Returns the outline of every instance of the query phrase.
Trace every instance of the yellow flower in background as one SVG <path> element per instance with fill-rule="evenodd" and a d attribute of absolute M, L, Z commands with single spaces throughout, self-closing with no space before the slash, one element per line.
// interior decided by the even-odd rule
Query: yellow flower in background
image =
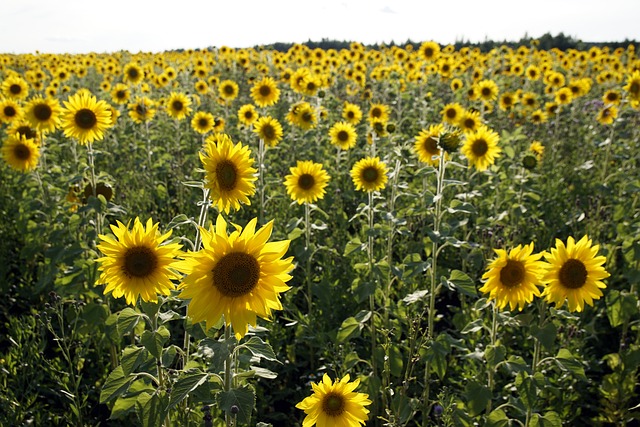
<path fill-rule="evenodd" d="M 387 168 L 385 163 L 381 162 L 379 157 L 366 157 L 356 162 L 350 172 L 354 184 L 357 191 L 365 191 L 369 192 L 382 190 L 384 188 L 387 181 Z"/>
<path fill-rule="evenodd" d="M 467 133 L 476 131 L 482 124 L 480 116 L 480 112 L 467 110 L 462 113 L 458 122 L 458 126 L 463 132 Z"/>
<path fill-rule="evenodd" d="M 123 81 L 132 85 L 136 85 L 141 83 L 144 78 L 144 72 L 138 64 L 134 62 L 130 62 L 124 67 L 123 74 Z"/>
<path fill-rule="evenodd" d="M 440 53 L 440 47 L 438 43 L 431 41 L 423 42 L 418 51 L 420 57 L 425 60 L 430 62 L 434 61 L 439 57 Z"/>
<path fill-rule="evenodd" d="M 562 87 L 555 92 L 554 97 L 555 102 L 559 105 L 564 105 L 568 104 L 572 101 L 573 97 L 573 95 L 571 91 L 568 87 Z"/>
<path fill-rule="evenodd" d="M 251 90 L 251 96 L 255 103 L 259 107 L 266 107 L 271 106 L 277 103 L 280 96 L 280 92 L 274 79 L 270 77 L 263 77 L 261 80 L 255 83 Z"/>
<path fill-rule="evenodd" d="M 237 114 L 239 122 L 245 125 L 250 126 L 258 119 L 259 115 L 254 106 L 250 104 L 246 104 L 239 109 Z"/>
<path fill-rule="evenodd" d="M 357 125 L 361 120 L 363 115 L 362 111 L 358 105 L 347 102 L 345 102 L 342 112 L 342 117 L 348 122 L 353 125 Z"/>
<path fill-rule="evenodd" d="M 155 104 L 150 98 L 146 97 L 141 97 L 143 98 L 138 98 L 132 103 L 128 105 L 129 115 L 134 122 L 139 124 L 147 122 L 152 120 L 156 113 Z"/>
<path fill-rule="evenodd" d="M 96 97 L 87 92 L 79 92 L 78 94 L 70 96 L 68 100 L 64 102 L 65 108 L 62 113 L 61 123 L 65 136 L 76 139 L 81 144 L 85 144 L 104 139 L 104 132 L 112 125 L 110 106 L 105 102 L 101 100 L 97 101 Z"/>
<path fill-rule="evenodd" d="M 233 101 L 238 95 L 239 91 L 239 87 L 237 83 L 231 80 L 224 80 L 219 84 L 218 89 L 219 96 L 227 103 Z"/>
<path fill-rule="evenodd" d="M 112 89 L 110 93 L 113 102 L 117 104 L 122 105 L 126 104 L 129 100 L 131 95 L 129 87 L 121 83 L 117 83 Z"/>
<path fill-rule="evenodd" d="M 456 103 L 449 103 L 444 106 L 440 113 L 441 113 L 444 122 L 452 124 L 457 125 L 458 122 L 464 110 L 460 104 Z"/>
<path fill-rule="evenodd" d="M 0 97 L 0 122 L 10 123 L 21 119 L 24 113 L 23 109 L 20 105 L 16 100 L 10 98 L 2 99 Z"/>
<path fill-rule="evenodd" d="M 365 407 L 372 403 L 368 398 L 368 394 L 356 392 L 360 382 L 359 379 L 349 383 L 350 378 L 348 374 L 340 380 L 331 381 L 330 377 L 325 373 L 321 382 L 312 384 L 313 394 L 297 404 L 296 408 L 303 410 L 306 416 L 302 423 L 302 427 L 310 427 L 314 426 L 323 427 L 337 426 L 344 427 L 358 427 L 365 424 L 368 419 L 369 410 Z"/>
<path fill-rule="evenodd" d="M 258 179 L 254 174 L 258 171 L 252 167 L 254 161 L 250 156 L 251 150 L 239 142 L 235 146 L 229 136 L 221 133 L 217 138 L 208 137 L 205 141 L 204 153 L 200 153 L 200 158 L 206 173 L 206 180 L 205 187 L 210 189 L 210 198 L 221 212 L 229 213 L 230 209 L 239 210 L 242 204 L 251 205 L 248 196 L 254 195 L 256 191 L 254 181 Z"/>
<path fill-rule="evenodd" d="M 215 226 L 210 226 L 209 230 L 201 228 L 203 248 L 199 251 L 187 253 L 178 268 L 186 275 L 179 286 L 181 298 L 189 300 L 187 313 L 194 323 L 206 321 L 206 329 L 212 328 L 224 315 L 224 321 L 227 326 L 232 325 L 237 340 L 243 338 L 248 331 L 248 326 L 256 326 L 258 317 L 270 320 L 273 310 L 283 310 L 279 295 L 291 288 L 285 284 L 292 278 L 288 273 L 294 269 L 292 257 L 282 259 L 291 244 L 289 240 L 269 242 L 273 227 L 273 220 L 256 231 L 257 219 L 252 220 L 243 228 L 234 224 L 234 232 L 227 234 L 228 225 L 222 215 L 218 215 Z"/>
<path fill-rule="evenodd" d="M 181 245 L 177 243 L 162 244 L 172 235 L 172 230 L 162 235 L 158 231 L 158 223 L 154 223 L 150 217 L 144 226 L 136 216 L 132 229 L 117 220 L 117 225 L 110 226 L 115 238 L 108 235 L 98 235 L 101 241 L 96 247 L 105 255 L 97 260 L 100 264 L 101 275 L 97 283 L 106 285 L 104 291 L 105 295 L 111 293 L 114 298 L 125 297 L 127 304 L 135 306 L 139 296 L 146 302 L 157 302 L 157 294 L 168 296 L 175 287 L 171 280 L 180 278 L 174 271 L 178 257 L 181 253 Z"/>
<path fill-rule="evenodd" d="M 290 168 L 291 174 L 286 176 L 284 182 L 287 192 L 293 200 L 299 204 L 306 203 L 313 203 L 324 197 L 326 187 L 330 178 L 324 169 L 322 164 L 311 161 L 298 161 L 296 166 Z"/>
<path fill-rule="evenodd" d="M 530 151 L 535 154 L 538 160 L 539 160 L 543 157 L 545 147 L 544 147 L 540 141 L 534 140 L 531 144 L 529 148 Z"/>
<path fill-rule="evenodd" d="M 347 122 L 337 122 L 331 127 L 329 131 L 329 135 L 331 140 L 331 144 L 338 146 L 342 149 L 345 150 L 349 149 L 355 146 L 357 138 L 356 130 L 353 125 Z"/>
<path fill-rule="evenodd" d="M 201 134 L 205 134 L 209 132 L 213 129 L 214 121 L 214 116 L 210 113 L 201 111 L 196 113 L 193 117 L 191 121 L 191 126 L 197 133 Z"/>
<path fill-rule="evenodd" d="M 490 102 L 496 100 L 498 96 L 499 89 L 496 83 L 492 80 L 482 80 L 477 83 L 478 96 L 481 100 Z"/>
<path fill-rule="evenodd" d="M 418 156 L 418 158 L 421 162 L 426 163 L 432 166 L 438 166 L 441 152 L 439 145 L 439 140 L 440 136 L 444 131 L 444 127 L 441 123 L 436 125 L 430 125 L 428 129 L 424 129 L 416 136 L 414 146 L 414 151 Z"/>
<path fill-rule="evenodd" d="M 496 158 L 499 157 L 502 150 L 498 147 L 499 135 L 494 131 L 483 125 L 475 133 L 468 134 L 465 142 L 461 150 L 463 154 L 468 158 L 471 167 L 472 164 L 478 171 L 484 171 L 495 162 Z"/>
<path fill-rule="evenodd" d="M 169 116 L 177 120 L 182 120 L 191 114 L 191 100 L 183 93 L 171 92 L 166 104 L 166 111 Z"/>
<path fill-rule="evenodd" d="M 60 112 L 61 110 L 59 102 L 55 99 L 47 98 L 43 98 L 40 96 L 36 96 L 27 103 L 25 107 L 25 117 L 39 132 L 53 132 L 60 124 Z"/>
<path fill-rule="evenodd" d="M 618 108 L 614 105 L 609 105 L 602 108 L 598 113 L 596 119 L 600 124 L 605 125 L 611 125 L 615 120 L 618 116 Z"/>
<path fill-rule="evenodd" d="M 10 135 L 5 141 L 2 146 L 2 156 L 9 166 L 24 173 L 34 170 L 37 166 L 40 155 L 40 151 L 33 138 L 29 138 L 16 132 Z"/>
<path fill-rule="evenodd" d="M 24 79 L 17 75 L 7 77 L 0 86 L 0 90 L 2 91 L 2 95 L 6 98 L 17 100 L 22 100 L 28 97 L 29 89 L 28 83 Z"/>
<path fill-rule="evenodd" d="M 541 279 L 546 270 L 546 263 L 540 261 L 542 254 L 533 254 L 534 243 L 527 245 L 519 245 L 508 252 L 502 249 L 493 249 L 498 256 L 487 266 L 487 272 L 481 277 L 488 281 L 478 290 L 484 293 L 489 293 L 489 300 L 495 300 L 498 309 L 502 309 L 508 305 L 512 312 L 517 307 L 520 311 L 533 300 L 534 296 L 541 296 L 540 291 L 537 286 L 541 284 Z"/>
<path fill-rule="evenodd" d="M 606 261 L 606 257 L 597 255 L 600 245 L 592 245 L 592 240 L 585 235 L 577 243 L 570 235 L 566 245 L 560 239 L 556 239 L 556 247 L 551 249 L 550 253 L 546 254 L 545 258 L 550 265 L 542 281 L 547 284 L 542 295 L 547 301 L 555 304 L 556 308 L 561 308 L 567 300 L 569 311 L 582 312 L 585 303 L 592 307 L 594 301 L 604 296 L 601 290 L 607 287 L 602 280 L 610 276 L 603 265 Z"/>
<path fill-rule="evenodd" d="M 278 120 L 269 116 L 264 116 L 259 118 L 255 123 L 253 132 L 257 134 L 259 138 L 263 140 L 266 145 L 273 147 L 277 145 L 283 138 L 283 129 Z"/>
<path fill-rule="evenodd" d="M 389 119 L 389 107 L 386 105 L 378 103 L 373 103 L 370 107 L 368 114 L 369 121 L 377 120 L 386 123 Z"/>
<path fill-rule="evenodd" d="M 627 84 L 623 88 L 628 94 L 629 99 L 636 102 L 640 101 L 640 71 L 636 70 L 629 77 L 628 75 Z"/>

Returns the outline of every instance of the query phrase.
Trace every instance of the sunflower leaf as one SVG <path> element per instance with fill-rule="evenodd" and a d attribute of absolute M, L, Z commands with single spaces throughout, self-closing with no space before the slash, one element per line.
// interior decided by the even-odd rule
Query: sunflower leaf
<path fill-rule="evenodd" d="M 237 417 L 237 424 L 248 424 L 250 420 L 253 409 L 255 405 L 255 395 L 253 391 L 246 386 L 238 388 L 235 388 L 228 391 L 220 391 L 216 396 L 216 400 L 218 405 L 225 413 L 231 417 Z"/>
<path fill-rule="evenodd" d="M 100 403 L 108 403 L 125 393 L 131 384 L 135 377 L 125 374 L 122 366 L 118 366 L 115 370 L 112 371 L 105 382 L 100 395 Z"/>
<path fill-rule="evenodd" d="M 583 380 L 587 379 L 583 366 L 579 359 L 577 358 L 567 349 L 561 348 L 555 358 L 555 359 L 560 368 L 564 370 L 568 371 L 579 378 Z"/>
<path fill-rule="evenodd" d="M 161 358 L 164 344 L 169 340 L 170 334 L 169 330 L 165 327 L 161 325 L 156 332 L 153 332 L 145 330 L 142 335 L 140 341 L 151 354 L 158 359 Z"/>
<path fill-rule="evenodd" d="M 249 350 L 252 354 L 254 356 L 266 359 L 266 360 L 279 362 L 271 346 L 260 338 L 256 336 L 253 336 L 244 343 L 236 347 L 236 351 L 245 348 Z"/>
<path fill-rule="evenodd" d="M 173 384 L 167 410 L 170 410 L 185 399 L 189 394 L 197 388 L 206 383 L 208 378 L 209 374 L 205 372 L 193 372 L 187 374 L 180 378 Z"/>

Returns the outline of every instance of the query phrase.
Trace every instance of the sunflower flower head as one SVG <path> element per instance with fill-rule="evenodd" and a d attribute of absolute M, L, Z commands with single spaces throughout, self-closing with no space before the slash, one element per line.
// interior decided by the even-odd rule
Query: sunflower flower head
<path fill-rule="evenodd" d="M 149 219 L 145 225 L 136 217 L 132 228 L 117 221 L 117 225 L 111 225 L 111 229 L 115 237 L 108 235 L 98 235 L 101 241 L 96 247 L 105 255 L 97 260 L 101 264 L 99 268 L 101 274 L 97 283 L 106 285 L 104 290 L 105 294 L 111 293 L 114 298 L 125 297 L 127 304 L 135 305 L 139 296 L 146 302 L 157 302 L 157 295 L 169 295 L 174 286 L 171 280 L 180 278 L 175 272 L 176 257 L 180 255 L 181 244 L 175 243 L 162 244 L 172 235 L 171 231 L 161 235 L 158 231 L 158 224 Z"/>
<path fill-rule="evenodd" d="M 62 126 L 65 136 L 76 139 L 82 145 L 104 139 L 104 133 L 112 124 L 110 107 L 105 101 L 99 100 L 87 91 L 83 91 L 69 97 L 68 101 L 63 102 L 65 107 L 62 113 Z"/>
<path fill-rule="evenodd" d="M 573 312 L 581 312 L 586 304 L 593 306 L 593 301 L 603 296 L 602 289 L 607 287 L 602 280 L 610 276 L 603 265 L 606 261 L 606 257 L 597 255 L 600 245 L 592 245 L 592 240 L 585 235 L 577 243 L 570 235 L 566 245 L 560 240 L 556 238 L 556 247 L 551 249 L 550 253 L 546 254 L 545 258 L 550 265 L 542 281 L 547 284 L 542 294 L 548 302 L 553 302 L 558 309 L 567 301 L 569 310 Z"/>
<path fill-rule="evenodd" d="M 354 391 L 359 387 L 359 379 L 349 383 L 350 378 L 348 374 L 340 380 L 331 381 L 328 375 L 324 374 L 322 382 L 312 384 L 313 395 L 307 397 L 296 405 L 296 408 L 303 410 L 306 415 L 302 427 L 323 426 L 333 426 L 358 427 L 365 424 L 368 419 L 369 410 L 365 407 L 372 403 L 368 398 L 367 394 Z"/>
<path fill-rule="evenodd" d="M 295 201 L 299 204 L 305 203 L 312 203 L 324 197 L 326 187 L 330 178 L 324 169 L 322 164 L 311 161 L 298 161 L 296 166 L 290 168 L 291 174 L 287 175 L 284 182 L 287 192 L 291 197 Z"/>
<path fill-rule="evenodd" d="M 384 188 L 387 181 L 387 166 L 377 157 L 367 157 L 358 161 L 352 168 L 350 173 L 355 186 L 356 190 L 369 192 L 382 190 Z"/>
<path fill-rule="evenodd" d="M 248 325 L 256 326 L 258 317 L 269 319 L 273 310 L 282 310 L 280 294 L 290 289 L 285 283 L 291 279 L 289 272 L 294 268 L 293 257 L 282 259 L 291 244 L 289 240 L 273 242 L 268 242 L 273 228 L 273 220 L 256 231 L 257 219 L 253 219 L 243 228 L 237 225 L 231 234 L 227 233 L 228 223 L 219 214 L 215 226 L 211 225 L 208 230 L 201 228 L 203 248 L 197 252 L 188 253 L 185 260 L 179 264 L 179 270 L 186 274 L 179 288 L 181 292 L 180 297 L 189 301 L 188 312 L 194 323 L 205 321 L 207 329 L 216 324 L 223 315 L 225 324 L 232 327 L 238 340 L 248 333 Z"/>
<path fill-rule="evenodd" d="M 9 166 L 24 173 L 34 170 L 37 166 L 40 155 L 40 151 L 33 138 L 29 138 L 23 134 L 20 134 L 16 132 L 7 138 L 7 139 L 2 146 L 2 156 Z"/>
<path fill-rule="evenodd" d="M 483 125 L 482 124 L 477 131 L 467 135 L 466 141 L 461 150 L 469 161 L 470 165 L 473 165 L 479 171 L 484 171 L 490 166 L 495 163 L 496 158 L 499 157 L 502 150 L 498 145 L 499 139 L 499 135 L 494 131 Z"/>
<path fill-rule="evenodd" d="M 537 285 L 541 284 L 542 277 L 545 272 L 545 263 L 540 260 L 543 254 L 533 254 L 534 243 L 527 245 L 519 245 L 508 252 L 502 249 L 495 249 L 497 256 L 489 265 L 487 271 L 482 277 L 488 281 L 479 290 L 484 293 L 489 293 L 489 300 L 495 300 L 497 308 L 501 309 L 508 305 L 512 311 L 517 307 L 520 311 L 533 300 L 533 297 L 541 295 Z"/>
<path fill-rule="evenodd" d="M 206 173 L 206 181 L 205 186 L 211 190 L 210 197 L 221 212 L 229 213 L 230 209 L 238 210 L 242 204 L 251 205 L 248 197 L 255 193 L 256 169 L 252 167 L 254 160 L 250 157 L 251 150 L 239 142 L 235 145 L 227 134 L 221 134 L 215 138 L 209 137 L 205 140 L 204 153 L 200 153 L 200 158 Z"/>

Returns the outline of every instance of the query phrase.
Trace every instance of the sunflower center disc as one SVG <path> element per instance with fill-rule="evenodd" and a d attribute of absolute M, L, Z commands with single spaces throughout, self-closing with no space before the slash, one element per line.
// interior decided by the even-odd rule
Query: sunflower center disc
<path fill-rule="evenodd" d="M 264 135 L 265 139 L 268 139 L 269 140 L 274 138 L 275 136 L 275 131 L 273 127 L 269 125 L 262 127 L 262 134 Z"/>
<path fill-rule="evenodd" d="M 13 95 L 17 95 L 21 93 L 22 91 L 22 89 L 20 85 L 16 84 L 12 84 L 9 89 L 9 90 Z"/>
<path fill-rule="evenodd" d="M 478 140 L 474 142 L 472 146 L 472 150 L 475 156 L 479 157 L 484 155 L 486 154 L 488 150 L 488 146 L 487 142 L 483 139 L 478 139 Z"/>
<path fill-rule="evenodd" d="M 376 168 L 372 167 L 367 167 L 369 168 L 364 169 L 362 173 L 362 177 L 363 181 L 370 183 L 373 183 L 377 181 L 378 177 L 378 171 Z"/>
<path fill-rule="evenodd" d="M 236 185 L 237 177 L 237 170 L 235 165 L 230 161 L 226 160 L 219 163 L 216 168 L 216 173 L 218 184 L 221 189 L 225 191 L 230 191 L 234 189 Z"/>
<path fill-rule="evenodd" d="M 205 118 L 203 118 L 198 121 L 198 126 L 202 128 L 204 128 L 208 126 L 209 124 L 208 120 Z"/>
<path fill-rule="evenodd" d="M 342 130 L 340 131 L 339 131 L 337 135 L 337 139 L 342 142 L 347 142 L 349 138 L 349 133 L 343 130 Z"/>
<path fill-rule="evenodd" d="M 234 89 L 233 86 L 230 85 L 226 85 L 224 88 L 224 92 L 228 95 L 232 95 L 234 93 Z"/>
<path fill-rule="evenodd" d="M 34 115 L 37 119 L 41 121 L 45 121 L 49 119 L 52 115 L 52 111 L 50 107 L 48 105 L 44 104 L 39 104 L 34 107 Z"/>
<path fill-rule="evenodd" d="M 27 160 L 30 158 L 31 152 L 27 146 L 21 144 L 16 146 L 15 145 L 14 152 L 15 157 L 21 160 Z"/>
<path fill-rule="evenodd" d="M 147 110 L 145 105 L 141 103 L 139 104 L 137 104 L 135 108 L 136 112 L 137 113 L 142 116 L 143 116 L 146 114 Z"/>
<path fill-rule="evenodd" d="M 121 91 L 117 91 L 116 96 L 118 99 L 122 99 L 126 98 L 126 94 L 125 91 L 119 90 Z"/>
<path fill-rule="evenodd" d="M 141 246 L 131 248 L 125 253 L 124 272 L 127 276 L 131 277 L 144 278 L 149 276 L 157 267 L 157 255 L 148 247 Z"/>
<path fill-rule="evenodd" d="M 640 92 L 640 83 L 633 82 L 630 87 L 629 90 L 630 93 L 636 94 Z"/>
<path fill-rule="evenodd" d="M 380 118 L 382 114 L 382 111 L 378 108 L 374 108 L 371 113 L 371 116 L 375 118 Z"/>
<path fill-rule="evenodd" d="M 184 106 L 183 107 L 183 103 L 180 101 L 177 100 L 173 102 L 172 106 L 175 111 L 182 111 Z"/>
<path fill-rule="evenodd" d="M 475 128 L 475 121 L 472 119 L 465 119 L 464 124 L 464 125 L 467 129 L 471 129 Z"/>
<path fill-rule="evenodd" d="M 450 119 L 452 119 L 456 117 L 457 113 L 455 109 L 448 109 L 446 112 L 446 116 Z"/>
<path fill-rule="evenodd" d="M 270 95 L 271 93 L 271 89 L 270 87 L 265 85 L 260 87 L 259 92 L 262 97 L 266 97 Z"/>
<path fill-rule="evenodd" d="M 226 255 L 218 261 L 213 270 L 214 285 L 223 295 L 231 298 L 244 296 L 253 290 L 258 282 L 260 274 L 260 268 L 258 262 L 252 255 L 241 252 L 234 252 Z"/>
<path fill-rule="evenodd" d="M 134 68 L 130 68 L 128 71 L 128 76 L 132 79 L 136 79 L 139 75 L 139 74 L 138 70 Z"/>
<path fill-rule="evenodd" d="M 514 287 L 520 284 L 523 280 L 525 276 L 525 268 L 522 261 L 508 260 L 506 266 L 500 270 L 500 279 L 501 283 L 510 288 Z"/>
<path fill-rule="evenodd" d="M 352 111 L 348 111 L 347 113 L 347 117 L 350 119 L 354 119 L 355 117 L 355 113 Z"/>
<path fill-rule="evenodd" d="M 75 115 L 75 122 L 77 126 L 83 129 L 88 130 L 93 128 L 97 123 L 97 119 L 95 113 L 89 109 L 80 109 Z"/>
<path fill-rule="evenodd" d="M 8 117 L 12 117 L 16 115 L 16 111 L 14 107 L 10 106 L 6 106 L 3 111 L 5 116 Z"/>
<path fill-rule="evenodd" d="M 310 122 L 312 121 L 312 117 L 311 113 L 307 112 L 304 112 L 301 117 L 304 122 Z"/>
<path fill-rule="evenodd" d="M 309 190 L 314 187 L 315 181 L 314 177 L 310 174 L 304 174 L 299 177 L 298 181 L 298 185 L 301 189 L 305 190 Z"/>
<path fill-rule="evenodd" d="M 491 94 L 491 89 L 487 88 L 483 88 L 481 92 L 484 97 L 490 96 Z"/>
<path fill-rule="evenodd" d="M 341 415 L 344 411 L 345 401 L 344 403 L 344 398 L 336 393 L 328 393 L 324 398 L 322 402 L 322 411 L 328 415 L 335 417 Z"/>
<path fill-rule="evenodd" d="M 561 268 L 559 272 L 559 278 L 562 286 L 572 289 L 577 289 L 582 287 L 586 282 L 587 276 L 588 274 L 585 265 L 580 260 L 574 259 L 568 259 Z"/>
<path fill-rule="evenodd" d="M 24 136 L 28 139 L 32 139 L 36 137 L 37 136 L 35 131 L 28 126 L 20 126 L 20 127 L 16 129 L 16 131 L 20 136 Z"/>
<path fill-rule="evenodd" d="M 431 154 L 438 154 L 439 150 L 437 141 L 432 137 L 428 137 L 424 142 L 424 150 Z"/>

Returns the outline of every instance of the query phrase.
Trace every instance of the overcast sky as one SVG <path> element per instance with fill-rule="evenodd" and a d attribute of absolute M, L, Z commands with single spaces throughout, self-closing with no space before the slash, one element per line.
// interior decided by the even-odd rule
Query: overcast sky
<path fill-rule="evenodd" d="M 548 32 L 555 35 L 560 32 L 585 41 L 622 41 L 626 38 L 640 40 L 640 0 L 454 0 L 450 1 L 438 0 L 322 0 L 318 1 L 284 0 L 104 0 L 1 0 L 0 53 L 17 53 L 40 52 L 63 53 L 112 52 L 125 49 L 132 52 L 216 46 L 246 47 L 277 42 L 319 41 L 323 38 L 371 43 L 433 40 L 445 44 L 458 40 L 481 41 L 485 39 L 517 41 L 526 34 L 536 37 Z"/>

